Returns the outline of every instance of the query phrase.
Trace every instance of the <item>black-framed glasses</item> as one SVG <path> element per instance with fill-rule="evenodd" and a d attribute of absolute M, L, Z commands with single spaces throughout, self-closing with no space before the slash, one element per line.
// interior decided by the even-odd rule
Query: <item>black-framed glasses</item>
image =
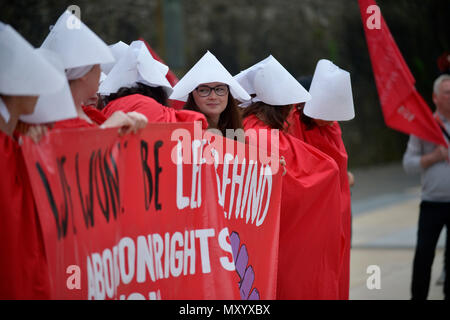
<path fill-rule="evenodd" d="M 200 85 L 195 89 L 200 97 L 208 97 L 211 93 L 212 90 L 214 90 L 217 96 L 223 96 L 227 95 L 229 90 L 228 85 L 219 85 L 215 87 L 210 87 L 206 85 Z"/>

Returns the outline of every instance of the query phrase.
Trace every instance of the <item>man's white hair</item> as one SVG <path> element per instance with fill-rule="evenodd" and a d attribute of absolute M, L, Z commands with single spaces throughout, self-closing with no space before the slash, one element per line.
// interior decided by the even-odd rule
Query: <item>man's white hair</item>
<path fill-rule="evenodd" d="M 440 75 L 434 82 L 433 87 L 433 93 L 436 95 L 440 94 L 439 93 L 440 85 L 443 81 L 447 81 L 450 80 L 450 75 L 448 74 L 442 74 L 444 75 Z"/>

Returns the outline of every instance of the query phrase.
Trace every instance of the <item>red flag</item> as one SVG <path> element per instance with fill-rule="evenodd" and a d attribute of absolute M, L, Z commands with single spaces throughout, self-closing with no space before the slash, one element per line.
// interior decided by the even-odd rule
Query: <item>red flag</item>
<path fill-rule="evenodd" d="M 431 110 L 415 88 L 415 80 L 401 54 L 375 1 L 373 0 L 358 0 L 359 4 L 374 75 L 386 125 L 395 130 L 414 135 L 428 141 L 446 146 L 447 144 L 438 125 L 434 119 Z"/>
<path fill-rule="evenodd" d="M 143 41 L 146 45 L 153 58 L 158 61 L 165 64 L 165 63 L 158 55 L 143 38 L 139 38 L 139 40 Z M 166 76 L 167 79 L 172 86 L 176 86 L 175 85 L 179 80 L 175 74 L 169 69 L 169 70 Z M 185 102 L 176 100 L 169 100 L 169 106 L 173 108 L 178 110 L 183 108 Z"/>

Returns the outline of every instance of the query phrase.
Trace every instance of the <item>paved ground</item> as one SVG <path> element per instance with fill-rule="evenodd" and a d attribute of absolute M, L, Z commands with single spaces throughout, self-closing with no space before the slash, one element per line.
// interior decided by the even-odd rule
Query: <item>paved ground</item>
<path fill-rule="evenodd" d="M 418 219 L 418 209 L 420 201 L 420 176 L 406 176 L 400 164 L 393 164 L 376 168 L 353 170 L 356 183 L 352 190 L 353 230 L 351 257 L 350 299 L 379 300 L 403 300 L 410 299 L 410 285 Z M 436 252 L 430 288 L 429 299 L 443 299 L 442 286 L 437 286 L 435 283 L 441 272 L 442 268 L 445 232 L 442 232 Z M 368 289 L 366 281 L 372 275 L 367 272 L 367 268 L 371 265 L 377 265 L 380 269 L 381 289 Z"/>

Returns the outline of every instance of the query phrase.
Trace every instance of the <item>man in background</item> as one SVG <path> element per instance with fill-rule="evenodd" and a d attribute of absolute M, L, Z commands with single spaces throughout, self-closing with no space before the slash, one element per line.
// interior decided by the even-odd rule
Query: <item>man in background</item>
<path fill-rule="evenodd" d="M 421 173 L 422 190 L 416 247 L 413 268 L 412 283 L 411 287 L 412 299 L 418 299 L 425 300 L 428 295 L 431 273 L 431 269 L 434 258 L 437 243 L 440 233 L 444 226 L 449 227 L 450 223 L 450 175 L 449 150 L 445 147 L 422 140 L 411 134 L 403 160 L 403 165 L 406 173 Z M 435 79 L 433 90 L 433 101 L 436 106 L 435 118 L 445 135 L 448 143 L 450 130 L 450 75 L 444 74 Z M 445 299 L 450 299 L 450 278 L 446 277 L 444 288 Z M 445 273 L 449 275 L 449 255 L 445 254 Z M 446 246 L 449 247 L 448 236 Z"/>

